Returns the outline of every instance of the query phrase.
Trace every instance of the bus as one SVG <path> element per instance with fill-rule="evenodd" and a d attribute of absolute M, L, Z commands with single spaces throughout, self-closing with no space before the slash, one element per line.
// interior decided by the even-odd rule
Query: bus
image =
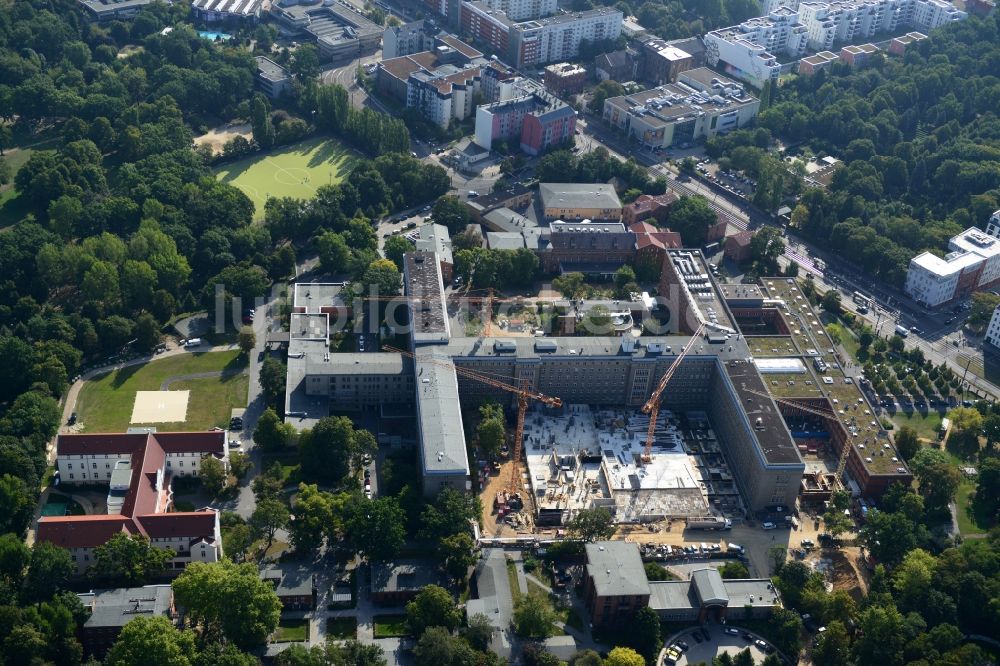
<path fill-rule="evenodd" d="M 871 299 L 860 292 L 856 290 L 853 294 L 853 300 L 857 305 L 865 307 L 871 307 Z"/>

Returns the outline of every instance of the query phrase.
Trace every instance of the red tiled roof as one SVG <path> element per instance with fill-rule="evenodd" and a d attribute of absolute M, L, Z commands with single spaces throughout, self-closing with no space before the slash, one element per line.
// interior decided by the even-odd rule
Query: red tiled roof
<path fill-rule="evenodd" d="M 729 236 L 727 240 L 727 244 L 731 241 L 735 244 L 741 246 L 749 245 L 754 234 L 749 230 L 745 230 Z"/>
<path fill-rule="evenodd" d="M 46 541 L 63 548 L 90 548 L 102 545 L 118 532 L 134 533 L 139 532 L 130 517 L 117 515 L 88 515 L 82 516 L 43 517 L 39 520 L 36 537 L 40 541 Z"/>
<path fill-rule="evenodd" d="M 644 221 L 640 221 L 632 224 L 629 228 L 630 231 L 637 234 L 645 234 L 654 233 L 659 230 L 655 226 Z"/>
<path fill-rule="evenodd" d="M 197 431 L 195 432 L 173 432 L 133 434 L 117 433 L 71 434 L 60 434 L 57 439 L 57 455 L 114 454 L 123 454 L 132 453 L 140 447 L 144 446 L 149 438 L 155 439 L 166 453 L 196 452 L 213 453 L 223 453 L 225 443 L 225 431 Z"/>
<path fill-rule="evenodd" d="M 175 538 L 179 537 L 202 538 L 213 538 L 217 513 L 213 511 L 197 511 L 195 512 L 185 512 L 165 513 L 140 516 L 136 519 L 149 538 Z"/>
<path fill-rule="evenodd" d="M 122 515 L 133 516 L 154 513 L 158 510 L 159 491 L 156 486 L 158 472 L 163 469 L 165 461 L 165 454 L 159 442 L 151 436 L 144 448 L 133 453 L 131 462 L 132 474 L 130 485 L 121 510 Z"/>

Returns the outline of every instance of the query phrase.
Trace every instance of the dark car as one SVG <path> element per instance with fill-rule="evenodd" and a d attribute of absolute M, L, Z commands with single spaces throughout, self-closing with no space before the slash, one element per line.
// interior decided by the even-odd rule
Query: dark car
<path fill-rule="evenodd" d="M 753 636 L 748 632 L 743 630 L 742 634 L 742 638 L 747 641 L 749 642 L 753 641 Z"/>
<path fill-rule="evenodd" d="M 67 425 L 73 426 L 71 425 L 73 425 L 77 422 L 78 416 L 76 412 L 72 412 L 67 421 Z"/>
<path fill-rule="evenodd" d="M 687 652 L 689 649 L 689 644 L 683 640 L 679 640 L 675 643 L 683 652 Z"/>
<path fill-rule="evenodd" d="M 698 630 L 695 630 L 692 634 L 693 637 L 695 641 L 699 644 L 703 642 L 703 640 L 700 635 Z"/>

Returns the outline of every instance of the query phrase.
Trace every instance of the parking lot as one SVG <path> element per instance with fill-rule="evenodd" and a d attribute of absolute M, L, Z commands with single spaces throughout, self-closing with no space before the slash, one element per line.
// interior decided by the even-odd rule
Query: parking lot
<path fill-rule="evenodd" d="M 773 651 L 771 647 L 758 636 L 735 627 L 725 627 L 718 625 L 706 625 L 696 629 L 688 629 L 671 637 L 666 643 L 658 661 L 658 666 L 668 666 L 672 664 L 683 666 L 690 664 L 709 663 L 717 656 L 726 653 L 734 656 L 748 647 L 756 664 L 762 662 L 768 654 L 754 642 L 759 641 Z M 670 650 L 671 646 L 687 647 L 687 651 L 680 651 L 679 659 L 672 656 L 677 653 Z M 708 639 L 703 638 L 707 632 Z"/>

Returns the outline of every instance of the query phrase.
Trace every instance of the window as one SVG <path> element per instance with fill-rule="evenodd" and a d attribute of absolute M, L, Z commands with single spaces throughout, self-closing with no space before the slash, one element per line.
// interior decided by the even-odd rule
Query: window
<path fill-rule="evenodd" d="M 73 469 L 73 465 L 72 463 L 68 463 L 67 465 L 67 469 Z"/>
<path fill-rule="evenodd" d="M 93 469 L 96 469 L 97 468 L 97 464 L 95 461 L 93 464 L 92 462 Z"/>
<path fill-rule="evenodd" d="M 72 475 L 71 473 L 69 476 L 70 479 L 73 479 L 74 477 L 73 473 Z"/>

